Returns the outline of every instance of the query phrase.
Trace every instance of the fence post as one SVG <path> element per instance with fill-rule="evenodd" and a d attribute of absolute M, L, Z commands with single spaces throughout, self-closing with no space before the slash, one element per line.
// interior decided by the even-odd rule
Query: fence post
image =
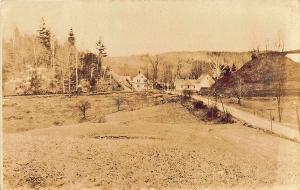
<path fill-rule="evenodd" d="M 271 132 L 272 130 L 272 111 L 270 109 L 270 114 L 271 126 Z"/>
<path fill-rule="evenodd" d="M 300 135 L 300 123 L 298 111 L 297 107 L 296 105 L 296 109 L 297 119 L 299 132 L 299 137 Z"/>
<path fill-rule="evenodd" d="M 272 131 L 272 110 L 275 110 L 273 109 L 265 109 L 270 111 L 270 115 L 271 129 L 271 133 Z"/>

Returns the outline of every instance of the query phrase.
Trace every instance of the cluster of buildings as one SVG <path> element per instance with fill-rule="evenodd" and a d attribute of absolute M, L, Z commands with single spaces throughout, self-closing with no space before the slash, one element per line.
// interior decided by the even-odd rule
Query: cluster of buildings
<path fill-rule="evenodd" d="M 198 92 L 202 89 L 211 87 L 214 83 L 215 82 L 213 78 L 208 74 L 203 74 L 197 79 L 175 79 L 174 84 L 174 90 L 178 91 L 189 90 L 193 91 Z M 153 88 L 153 83 L 147 79 L 145 75 L 141 73 L 131 79 L 130 76 L 121 76 L 122 78 L 128 82 L 131 86 L 133 90 L 139 91 L 152 90 Z M 166 84 L 166 86 L 171 86 L 168 84 Z"/>

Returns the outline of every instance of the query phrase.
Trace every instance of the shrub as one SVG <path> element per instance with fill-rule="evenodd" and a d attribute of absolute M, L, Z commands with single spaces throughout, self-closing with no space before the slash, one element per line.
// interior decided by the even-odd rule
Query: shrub
<path fill-rule="evenodd" d="M 181 104 L 183 104 L 191 99 L 191 97 L 185 96 L 181 96 L 180 99 Z"/>
<path fill-rule="evenodd" d="M 204 101 L 195 101 L 197 102 L 193 102 L 193 105 L 194 109 L 205 109 L 208 107 L 202 102 Z"/>
<path fill-rule="evenodd" d="M 106 121 L 105 115 L 101 115 L 97 117 L 96 122 L 99 123 L 105 123 Z"/>
<path fill-rule="evenodd" d="M 27 90 L 30 91 L 26 93 L 37 95 L 37 94 L 41 94 L 42 92 L 41 88 L 42 82 L 41 74 L 40 76 L 35 70 L 32 74 L 32 75 L 29 81 L 30 83 L 30 88 Z"/>
<path fill-rule="evenodd" d="M 118 94 L 115 98 L 114 96 L 114 105 L 117 106 L 117 111 L 120 111 L 121 110 L 121 106 L 125 103 L 125 98 L 123 96 L 119 95 Z"/>
<path fill-rule="evenodd" d="M 169 103 L 175 103 L 179 101 L 179 98 L 177 97 L 170 97 L 168 100 Z"/>
<path fill-rule="evenodd" d="M 220 122 L 225 123 L 234 123 L 234 121 L 232 115 L 229 113 L 225 113 L 223 114 L 222 114 L 220 118 Z"/>
<path fill-rule="evenodd" d="M 91 105 L 89 101 L 87 100 L 83 99 L 81 100 L 77 103 L 77 107 L 79 110 L 82 116 L 82 120 L 86 120 L 86 114 L 87 110 L 91 108 Z"/>
<path fill-rule="evenodd" d="M 192 92 L 193 91 L 189 90 L 186 89 L 182 91 L 183 96 L 186 97 L 191 97 L 192 93 Z"/>
<path fill-rule="evenodd" d="M 219 111 L 216 106 L 215 106 L 208 108 L 206 115 L 207 117 L 207 119 L 211 120 L 218 117 L 219 113 Z"/>
<path fill-rule="evenodd" d="M 55 121 L 54 120 L 53 125 L 58 126 L 60 126 L 64 123 L 60 121 Z"/>

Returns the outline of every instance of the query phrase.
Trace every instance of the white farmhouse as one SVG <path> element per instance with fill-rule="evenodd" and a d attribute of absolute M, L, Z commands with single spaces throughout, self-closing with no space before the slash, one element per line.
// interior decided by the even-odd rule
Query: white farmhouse
<path fill-rule="evenodd" d="M 204 87 L 207 88 L 211 87 L 215 82 L 213 78 L 208 74 L 203 74 L 196 80 L 199 82 L 198 87 L 199 90 Z"/>
<path fill-rule="evenodd" d="M 153 84 L 150 82 L 148 80 L 142 73 L 140 73 L 136 76 L 135 76 L 131 82 L 133 88 L 138 91 L 149 90 L 153 89 Z"/>
<path fill-rule="evenodd" d="M 208 74 L 202 74 L 197 80 L 193 79 L 176 79 L 174 83 L 175 89 L 177 91 L 189 90 L 196 91 L 200 91 L 202 87 L 203 88 L 207 88 L 211 87 L 214 83 L 215 82 L 212 77 Z"/>

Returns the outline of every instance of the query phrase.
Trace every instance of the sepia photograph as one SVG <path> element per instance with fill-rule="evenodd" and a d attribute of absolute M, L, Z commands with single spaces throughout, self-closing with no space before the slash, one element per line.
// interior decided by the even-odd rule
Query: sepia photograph
<path fill-rule="evenodd" d="M 83 0 L 1 0 L 0 5 L 0 44 L 2 114 L 0 139 L 1 143 L 0 190 L 76 190 L 95 189 L 116 190 L 120 189 L 183 190 L 195 189 L 214 190 L 300 190 L 300 0 L 294 0 Z"/>

